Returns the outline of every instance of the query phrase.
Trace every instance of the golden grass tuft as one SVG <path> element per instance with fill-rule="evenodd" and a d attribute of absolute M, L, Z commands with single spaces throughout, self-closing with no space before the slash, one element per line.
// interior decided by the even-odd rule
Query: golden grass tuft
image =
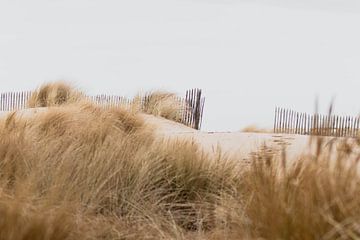
<path fill-rule="evenodd" d="M 69 84 L 64 82 L 59 81 L 57 82 L 44 84 L 39 88 L 33 92 L 27 104 L 31 108 L 42 107 L 46 107 L 59 106 L 65 104 L 74 103 L 85 99 L 84 94 L 79 91 Z"/>
<path fill-rule="evenodd" d="M 145 94 L 145 97 L 140 95 L 136 96 L 133 101 L 133 108 L 137 109 L 145 113 L 150 114 L 155 116 L 159 116 L 173 121 L 180 122 L 182 117 L 181 114 L 183 110 L 183 106 L 180 100 L 176 96 L 175 94 L 167 92 L 161 91 L 150 92 Z"/>
<path fill-rule="evenodd" d="M 34 207 L 29 208 L 18 200 L 14 199 L 4 201 L 3 196 L 0 205 L 0 240 L 45 240 L 50 239 L 54 240 L 75 239 L 81 236 L 76 233 L 76 225 L 74 219 L 69 216 L 67 212 L 69 210 L 61 210 L 56 208 L 52 209 L 40 209 L 34 209 Z"/>
<path fill-rule="evenodd" d="M 267 129 L 263 129 L 258 127 L 255 125 L 250 125 L 246 127 L 241 130 L 241 132 L 250 133 L 272 133 L 272 131 Z"/>

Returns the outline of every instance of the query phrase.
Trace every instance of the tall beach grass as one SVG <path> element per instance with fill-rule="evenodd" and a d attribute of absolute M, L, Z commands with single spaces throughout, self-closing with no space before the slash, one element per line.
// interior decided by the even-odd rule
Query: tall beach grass
<path fill-rule="evenodd" d="M 192 140 L 164 139 L 155 134 L 156 129 L 149 127 L 137 112 L 116 108 L 102 108 L 81 98 L 58 103 L 56 91 L 49 85 L 46 101 L 35 100 L 33 106 L 52 106 L 37 113 L 13 112 L 0 119 L 0 239 L 20 240 L 31 239 L 232 239 L 360 239 L 360 208 L 359 143 L 355 140 L 342 140 L 339 144 L 326 145 L 321 138 L 313 139 L 313 146 L 318 150 L 297 159 L 288 159 L 285 153 L 277 153 L 265 147 L 254 154 L 250 165 L 238 164 L 244 156 L 228 157 L 219 150 L 215 153 L 206 152 Z"/>

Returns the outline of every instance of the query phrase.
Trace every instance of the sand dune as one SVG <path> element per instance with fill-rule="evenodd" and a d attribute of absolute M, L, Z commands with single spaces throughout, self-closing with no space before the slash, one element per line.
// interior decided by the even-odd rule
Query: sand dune
<path fill-rule="evenodd" d="M 182 124 L 171 121 L 161 117 L 157 117 L 146 114 L 141 114 L 146 123 L 154 127 L 159 135 L 167 138 L 188 139 L 192 139 L 203 147 L 204 150 L 210 153 L 215 152 L 220 147 L 224 154 L 240 156 L 246 162 L 248 161 L 254 151 L 255 152 L 264 146 L 270 147 L 275 153 L 280 153 L 281 150 L 285 150 L 289 159 L 295 159 L 305 152 L 309 150 L 310 137 L 308 136 L 284 134 L 237 132 L 221 132 L 201 131 L 193 129 Z M 20 110 L 16 112 L 18 114 L 26 116 L 38 113 L 39 112 L 46 111 L 46 108 L 33 108 L 32 109 Z M 325 142 L 325 146 L 335 139 L 331 137 L 322 138 Z M 0 112 L 0 117 L 9 114 L 6 112 Z"/>

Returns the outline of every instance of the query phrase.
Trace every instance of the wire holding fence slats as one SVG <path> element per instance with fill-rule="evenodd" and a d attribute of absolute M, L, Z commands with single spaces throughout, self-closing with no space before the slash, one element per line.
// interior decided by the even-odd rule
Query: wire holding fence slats
<path fill-rule="evenodd" d="M 360 137 L 360 116 L 354 117 L 347 116 L 327 115 L 321 115 L 317 113 L 312 115 L 304 113 L 295 112 L 291 110 L 275 107 L 274 128 L 274 133 L 292 134 L 309 135 L 323 136 L 346 137 Z"/>
<path fill-rule="evenodd" d="M 195 129 L 200 129 L 202 124 L 203 118 L 205 99 L 202 94 L 202 89 L 191 89 L 186 91 L 184 98 L 178 97 L 176 99 L 181 105 L 181 109 L 179 109 L 181 118 L 180 122 L 186 125 Z M 32 92 L 28 91 L 22 92 L 9 92 L 0 94 L 0 111 L 12 111 L 19 110 L 27 108 L 27 103 L 31 96 Z M 100 95 L 91 96 L 87 96 L 87 98 L 97 104 L 102 106 L 106 108 L 115 107 L 121 107 L 128 108 L 132 106 L 134 102 L 127 98 L 121 96 L 100 94 Z M 150 95 L 146 94 L 140 98 L 140 102 L 142 109 L 149 100 Z"/>

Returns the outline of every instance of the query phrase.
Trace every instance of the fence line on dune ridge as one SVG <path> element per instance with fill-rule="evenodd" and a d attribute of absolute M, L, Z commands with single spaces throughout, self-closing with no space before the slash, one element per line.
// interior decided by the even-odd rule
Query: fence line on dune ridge
<path fill-rule="evenodd" d="M 345 137 L 359 137 L 360 121 L 360 116 L 356 117 L 347 116 L 329 115 L 322 115 L 317 113 L 313 114 L 302 113 L 287 109 L 277 107 L 275 108 L 274 127 L 274 133 L 284 133 L 289 134 L 310 135 L 322 136 Z"/>
<path fill-rule="evenodd" d="M 205 97 L 203 97 L 201 89 L 191 89 L 186 91 L 185 97 L 175 97 L 175 100 L 180 104 L 179 115 L 181 116 L 179 122 L 192 128 L 199 130 L 202 124 L 204 107 L 205 101 Z M 27 103 L 31 96 L 32 92 L 30 91 L 23 91 L 21 92 L 9 92 L 0 94 L 0 111 L 12 111 L 19 110 L 27 108 Z M 91 96 L 87 96 L 88 99 L 102 106 L 107 107 L 129 107 L 133 104 L 133 100 L 120 96 L 112 95 L 101 94 L 99 95 Z M 150 100 L 151 92 L 140 97 L 140 103 L 142 108 Z"/>

